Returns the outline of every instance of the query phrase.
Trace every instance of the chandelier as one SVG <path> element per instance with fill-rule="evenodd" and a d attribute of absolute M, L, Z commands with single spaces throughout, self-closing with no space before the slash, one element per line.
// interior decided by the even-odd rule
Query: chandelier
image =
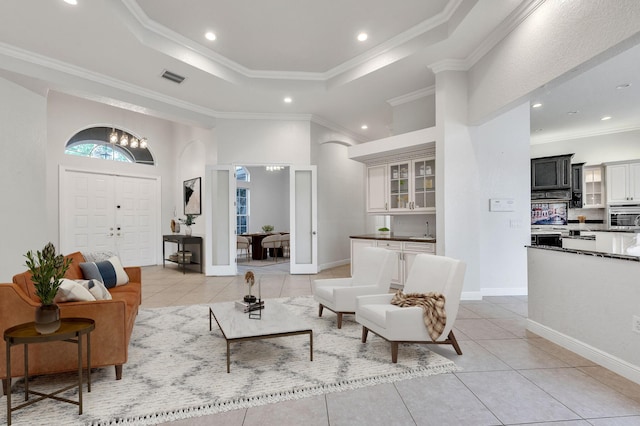
<path fill-rule="evenodd" d="M 283 166 L 267 166 L 265 167 L 267 171 L 279 171 L 284 170 L 285 167 Z"/>
<path fill-rule="evenodd" d="M 127 147 L 128 146 L 135 149 L 136 148 L 146 149 L 148 146 L 148 141 L 146 137 L 139 139 L 123 131 L 121 135 L 119 135 L 115 128 L 112 128 L 112 131 L 109 136 L 109 142 L 112 144 L 118 144 L 123 147 Z"/>

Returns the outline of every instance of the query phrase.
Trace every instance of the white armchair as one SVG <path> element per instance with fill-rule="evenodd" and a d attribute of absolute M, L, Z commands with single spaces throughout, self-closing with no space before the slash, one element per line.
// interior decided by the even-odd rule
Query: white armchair
<path fill-rule="evenodd" d="M 388 292 L 394 267 L 394 252 L 382 248 L 372 247 L 367 247 L 363 249 L 362 255 L 355 267 L 352 278 L 321 279 L 315 280 L 312 287 L 314 299 L 319 303 L 319 316 L 322 316 L 324 306 L 337 314 L 337 327 L 341 329 L 343 314 L 355 314 L 356 296 Z"/>
<path fill-rule="evenodd" d="M 423 311 L 421 307 L 401 307 L 390 304 L 393 294 L 382 294 L 357 297 L 356 306 L 356 321 L 363 326 L 362 335 L 362 343 L 366 342 L 369 330 L 391 343 L 392 355 L 392 362 L 397 363 L 398 343 L 420 343 L 451 344 L 459 356 L 463 354 L 454 336 L 453 327 L 457 315 L 464 278 L 466 266 L 462 261 L 442 256 L 418 254 L 410 271 L 403 290 L 404 293 L 423 293 L 434 292 L 443 294 L 445 298 L 445 310 L 447 319 L 444 330 L 436 341 L 431 340 L 423 319 Z"/>

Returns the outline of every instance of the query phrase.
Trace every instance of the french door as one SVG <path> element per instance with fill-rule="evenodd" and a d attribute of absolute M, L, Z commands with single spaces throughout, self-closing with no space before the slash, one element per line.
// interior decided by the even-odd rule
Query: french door
<path fill-rule="evenodd" d="M 290 219 L 291 223 L 290 262 L 290 274 L 314 274 L 318 272 L 317 249 L 317 197 L 316 166 L 299 167 L 291 166 L 290 171 Z"/>
<path fill-rule="evenodd" d="M 205 267 L 206 275 L 237 275 L 236 252 L 236 191 L 235 166 L 208 166 L 206 170 L 205 189 L 205 211 L 206 229 L 205 250 L 206 254 Z M 290 273 L 295 274 L 317 274 L 317 187 L 315 166 L 299 167 L 290 166 L 290 172 Z"/>
<path fill-rule="evenodd" d="M 236 193 L 235 166 L 207 166 L 205 180 L 205 227 L 206 231 L 205 246 L 205 271 L 206 275 L 228 276 L 237 274 L 236 253 L 236 238 L 235 234 L 236 224 L 236 218 L 235 197 Z"/>
<path fill-rule="evenodd" d="M 157 248 L 160 234 L 157 215 L 159 211 L 159 181 L 154 178 L 120 176 L 65 169 L 61 168 L 60 175 L 59 203 L 60 249 L 62 253 L 105 251 L 116 252 L 125 266 L 141 266 L 157 264 Z"/>

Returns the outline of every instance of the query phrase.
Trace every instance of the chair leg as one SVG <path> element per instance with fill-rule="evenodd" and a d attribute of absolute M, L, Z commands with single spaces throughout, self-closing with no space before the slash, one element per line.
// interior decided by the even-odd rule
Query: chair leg
<path fill-rule="evenodd" d="M 117 365 L 115 365 L 116 379 L 117 380 L 121 380 L 122 378 L 123 365 L 121 364 Z"/>
<path fill-rule="evenodd" d="M 3 393 L 3 395 L 7 395 L 11 382 L 10 378 L 8 379 L 2 379 Z"/>
<path fill-rule="evenodd" d="M 362 337 L 361 339 L 362 343 L 366 343 L 367 338 L 368 336 L 368 332 L 369 330 L 365 327 L 363 325 L 362 332 Z"/>
<path fill-rule="evenodd" d="M 392 363 L 397 363 L 398 353 L 398 342 L 390 342 L 391 344 L 392 359 Z"/>
<path fill-rule="evenodd" d="M 337 315 L 337 328 L 340 329 L 342 328 L 342 315 L 344 315 L 340 312 L 338 312 Z"/>
<path fill-rule="evenodd" d="M 319 309 L 318 316 L 321 317 L 322 315 L 324 306 L 321 304 L 319 304 Z"/>
<path fill-rule="evenodd" d="M 462 355 L 462 352 L 460 347 L 454 335 L 453 330 L 451 330 L 448 336 L 448 338 L 453 346 L 455 350 L 458 355 Z"/>

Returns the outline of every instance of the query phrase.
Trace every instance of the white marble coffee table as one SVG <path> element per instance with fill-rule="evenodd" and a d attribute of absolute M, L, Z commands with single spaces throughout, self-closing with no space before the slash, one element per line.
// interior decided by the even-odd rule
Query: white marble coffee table
<path fill-rule="evenodd" d="M 212 318 L 216 321 L 226 341 L 227 349 L 227 372 L 230 373 L 230 344 L 243 341 L 256 340 L 305 334 L 309 334 L 310 344 L 310 361 L 313 361 L 313 332 L 306 320 L 295 315 L 283 304 L 275 301 L 267 300 L 260 319 L 250 319 L 248 313 L 243 312 L 235 307 L 235 302 L 226 302 L 211 304 L 210 309 L 210 330 L 212 330 Z"/>

